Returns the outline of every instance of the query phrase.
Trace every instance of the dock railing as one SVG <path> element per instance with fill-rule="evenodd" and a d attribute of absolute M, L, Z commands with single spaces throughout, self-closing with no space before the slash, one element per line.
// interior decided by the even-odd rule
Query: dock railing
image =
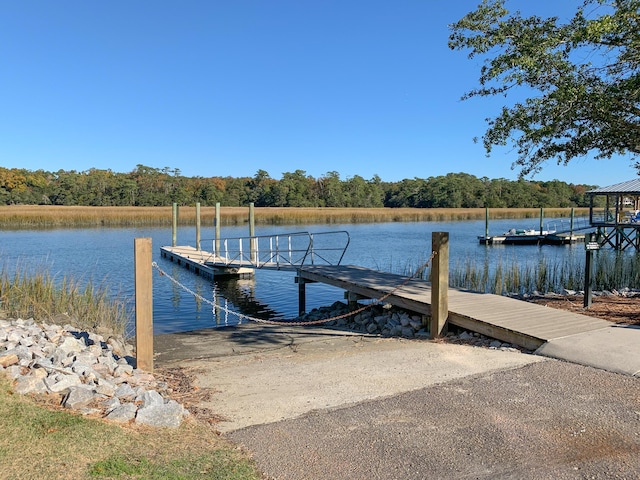
<path fill-rule="evenodd" d="M 256 268 L 295 269 L 304 265 L 339 265 L 343 258 L 350 241 L 349 233 L 345 231 L 318 232 L 316 233 L 300 232 L 272 235 L 241 237 L 210 240 L 214 257 L 205 264 L 232 267 L 239 266 Z M 218 244 L 219 250 L 215 251 Z"/>

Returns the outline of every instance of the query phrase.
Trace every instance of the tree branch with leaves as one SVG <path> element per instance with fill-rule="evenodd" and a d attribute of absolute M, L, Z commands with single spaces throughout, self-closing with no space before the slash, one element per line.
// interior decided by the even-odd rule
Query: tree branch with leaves
<path fill-rule="evenodd" d="M 516 145 L 518 157 L 513 166 L 520 169 L 520 176 L 538 173 L 548 159 L 565 165 L 575 158 L 591 154 L 597 159 L 610 158 L 615 155 L 631 154 L 635 158 L 640 152 L 640 0 L 585 0 L 568 22 L 562 24 L 558 18 L 522 17 L 520 12 L 511 12 L 505 8 L 507 0 L 484 0 L 475 11 L 469 13 L 450 27 L 449 47 L 453 50 L 469 50 L 469 58 L 482 58 L 478 87 L 466 93 L 463 98 L 509 95 L 524 88 L 529 98 L 504 106 L 495 118 L 487 118 L 488 128 L 481 140 L 489 156 L 494 146 Z M 640 171 L 640 161 L 634 164 Z"/>

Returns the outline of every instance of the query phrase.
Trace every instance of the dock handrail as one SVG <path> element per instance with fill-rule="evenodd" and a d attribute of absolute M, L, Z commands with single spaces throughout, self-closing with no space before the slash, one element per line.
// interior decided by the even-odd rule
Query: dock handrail
<path fill-rule="evenodd" d="M 313 232 L 299 232 L 271 235 L 240 237 L 211 240 L 213 256 L 206 264 L 231 267 L 238 266 L 255 268 L 296 269 L 303 265 L 339 265 L 343 258 L 350 241 L 350 237 L 347 231 Z M 219 251 L 215 250 L 217 244 L 221 245 Z"/>

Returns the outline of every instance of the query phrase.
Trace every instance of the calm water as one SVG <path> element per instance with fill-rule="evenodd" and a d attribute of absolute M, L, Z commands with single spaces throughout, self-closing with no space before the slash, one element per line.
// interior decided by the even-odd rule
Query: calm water
<path fill-rule="evenodd" d="M 95 285 L 106 285 L 113 294 L 126 300 L 132 308 L 134 287 L 133 254 L 134 238 L 151 236 L 153 243 L 153 258 L 163 270 L 187 287 L 211 301 L 216 300 L 233 311 L 264 318 L 286 319 L 297 316 L 297 288 L 293 272 L 257 270 L 254 278 L 211 282 L 161 257 L 159 247 L 171 244 L 171 230 L 166 228 L 110 228 L 105 229 L 41 230 L 0 231 L 0 265 L 9 271 L 18 266 L 22 269 L 47 269 L 57 280 L 66 276 L 83 282 L 91 280 Z M 541 259 L 553 259 L 574 256 L 578 259 L 584 258 L 584 246 L 479 246 L 476 236 L 484 234 L 484 221 L 395 223 L 260 227 L 256 227 L 256 235 L 305 231 L 318 232 L 347 230 L 352 240 L 342 262 L 396 273 L 409 274 L 426 261 L 431 252 L 431 233 L 435 231 L 449 232 L 451 265 L 471 259 L 481 265 L 487 262 L 491 265 L 499 261 L 536 263 Z M 232 313 L 223 313 L 217 319 L 210 304 L 199 300 L 164 277 L 154 273 L 153 279 L 154 301 L 154 333 L 167 333 L 238 323 L 238 317 Z M 307 285 L 307 310 L 344 299 L 342 290 L 321 284 Z M 490 223 L 490 234 L 499 234 L 511 228 L 538 228 L 539 220 L 497 220 Z M 178 233 L 178 245 L 195 245 L 195 228 L 182 227 Z M 230 238 L 248 235 L 248 227 L 223 227 L 221 236 Z M 210 250 L 213 229 L 203 229 L 201 246 L 205 250 Z"/>

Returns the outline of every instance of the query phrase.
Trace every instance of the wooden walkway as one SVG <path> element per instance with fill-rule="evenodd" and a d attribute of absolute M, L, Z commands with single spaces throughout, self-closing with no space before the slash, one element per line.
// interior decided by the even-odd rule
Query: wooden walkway
<path fill-rule="evenodd" d="M 499 295 L 481 293 L 451 288 L 448 291 L 448 323 L 532 350 L 536 349 L 549 340 L 603 328 L 612 325 L 605 320 L 551 308 Z M 299 269 L 299 277 L 306 282 L 320 282 L 332 285 L 368 298 L 376 299 L 392 291 L 392 295 L 385 299 L 385 302 L 419 313 L 430 315 L 431 289 L 429 283 L 423 280 L 413 279 L 407 282 L 407 277 L 372 270 L 356 266 L 310 266 Z"/>
<path fill-rule="evenodd" d="M 459 327 L 533 350 L 550 340 L 603 328 L 612 325 L 605 320 L 551 308 L 503 296 L 448 288 L 448 322 Z M 304 284 L 318 282 L 328 284 L 369 299 L 378 299 L 387 293 L 393 292 L 384 302 L 421 314 L 431 315 L 431 284 L 426 281 L 373 270 L 357 266 L 312 265 L 299 267 L 297 280 L 301 285 L 299 301 L 304 302 Z M 212 278 L 221 275 L 253 275 L 253 269 L 239 266 L 230 268 L 222 265 L 224 259 L 215 258 L 214 254 L 189 246 L 161 247 L 162 256 L 176 262 L 197 274 Z"/>

